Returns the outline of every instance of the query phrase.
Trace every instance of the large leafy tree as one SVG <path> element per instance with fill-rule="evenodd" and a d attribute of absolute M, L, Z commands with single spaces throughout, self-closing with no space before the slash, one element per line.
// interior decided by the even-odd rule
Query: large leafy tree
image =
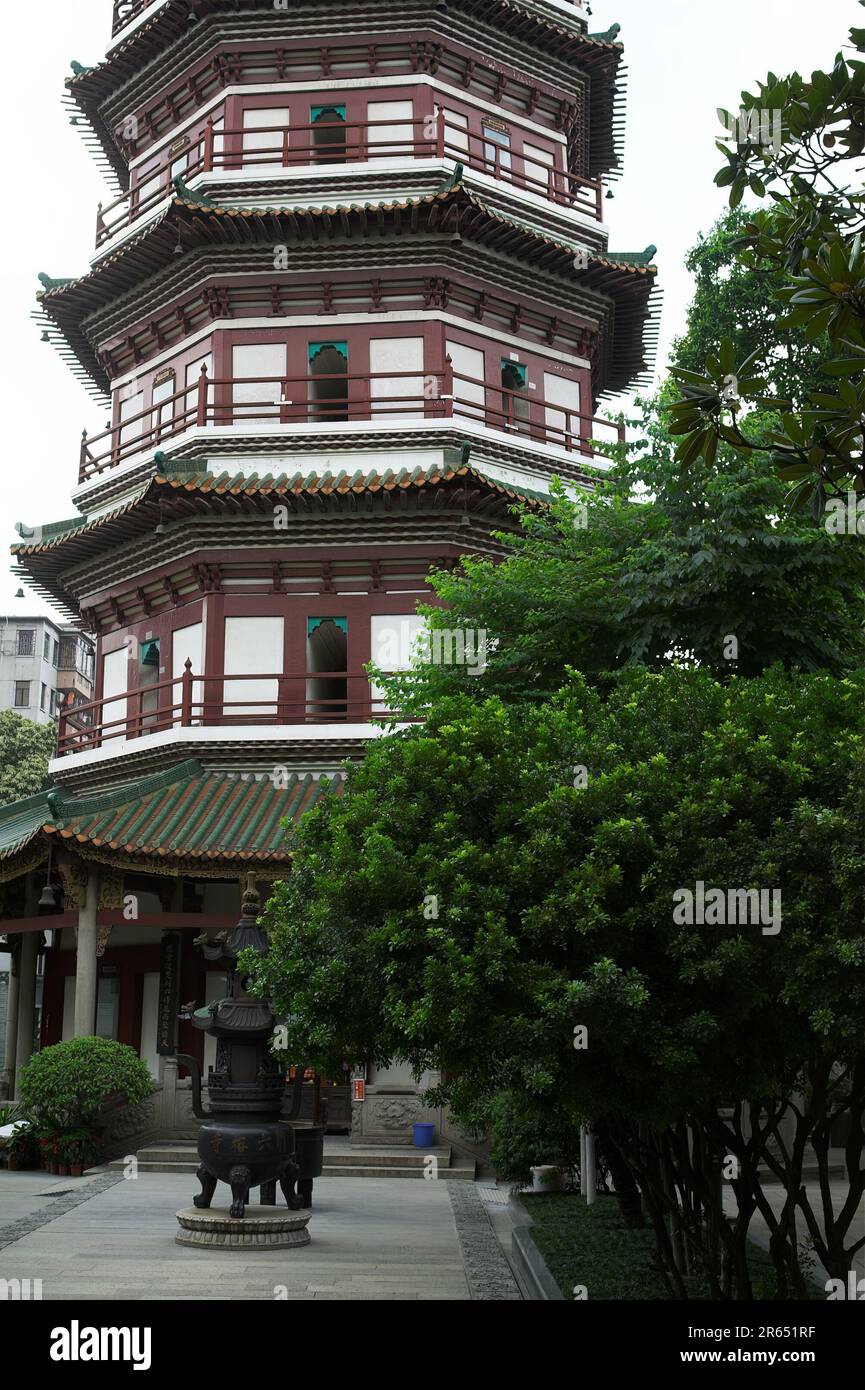
<path fill-rule="evenodd" d="M 726 211 L 686 254 L 685 267 L 693 278 L 694 292 L 684 332 L 673 342 L 672 365 L 694 372 L 700 371 L 721 340 L 730 339 L 737 362 L 756 354 L 756 361 L 769 389 L 781 397 L 803 402 L 809 390 L 827 389 L 832 380 L 823 374 L 823 364 L 830 354 L 828 338 L 824 334 L 815 342 L 808 338 L 803 329 L 783 325 L 784 309 L 777 296 L 787 283 L 783 271 L 771 265 L 747 264 L 741 253 L 751 222 L 750 215 L 742 206 Z M 672 385 L 661 394 L 665 405 L 678 394 Z"/>
<path fill-rule="evenodd" d="M 396 1055 L 448 1074 L 441 1095 L 467 1123 L 482 1123 L 508 1089 L 594 1123 L 656 1201 L 661 1239 L 664 1180 L 657 1175 L 656 1146 L 682 1185 L 690 1182 L 728 1249 L 729 1286 L 747 1297 L 749 1285 L 742 1252 L 750 1216 L 757 1205 L 774 1227 L 779 1272 L 801 1288 L 794 1230 L 780 1225 L 764 1196 L 758 1172 L 788 1095 L 798 1086 L 805 1098 L 796 1142 L 811 1140 L 828 1166 L 828 1126 L 840 1111 L 857 1116 L 849 1157 L 851 1189 L 862 1195 L 863 973 L 859 740 L 852 735 L 862 682 L 772 673 L 722 686 L 705 671 L 632 672 L 616 677 L 605 697 L 576 676 L 559 698 L 538 708 L 462 698 L 439 701 L 426 726 L 382 739 L 351 774 L 346 792 L 304 820 L 294 838 L 293 872 L 267 905 L 272 951 L 255 969 L 258 981 L 287 1019 L 289 1047 L 327 1067 L 348 1055 L 385 1063 Z M 779 891 L 782 907 L 781 929 L 675 922 L 672 895 L 697 883 Z M 673 1149 L 678 1126 L 690 1126 L 711 1169 L 729 1149 L 739 1156 L 740 1223 L 721 1231 L 716 1188 Z M 850 1212 L 842 1218 L 813 1212 L 824 1259 L 833 1273 L 848 1261 Z M 751 1130 L 741 1115 L 723 1125 L 718 1108 L 738 1097 L 752 1105 Z M 801 1149 L 784 1166 L 795 1205 L 801 1185 Z M 589 1030 L 586 1050 L 573 1048 L 578 1025 Z M 646 1150 L 640 1122 L 656 1137 Z"/>
<path fill-rule="evenodd" d="M 48 785 L 48 764 L 53 752 L 56 739 L 56 728 L 53 724 L 41 725 L 22 717 L 13 711 L 1 711 L 0 716 L 0 806 L 42 791 Z"/>
<path fill-rule="evenodd" d="M 391 709 L 416 713 L 455 688 L 479 697 L 493 692 L 509 700 L 542 701 L 555 692 L 570 666 L 597 680 L 616 668 L 638 664 L 661 670 L 676 662 L 700 663 L 723 681 L 733 675 L 754 675 L 779 662 L 789 669 L 845 671 L 862 661 L 862 572 L 855 550 L 829 534 L 809 516 L 782 516 L 784 487 L 762 460 L 739 456 L 683 476 L 662 423 L 648 418 L 649 447 L 618 467 L 596 491 L 575 503 L 559 488 L 550 507 L 524 509 L 518 532 L 502 533 L 504 559 L 465 557 L 459 570 L 433 574 L 431 583 L 446 607 L 425 609 L 431 627 L 487 633 L 486 669 L 427 662 L 391 682 Z"/>
<path fill-rule="evenodd" d="M 764 453 L 790 485 L 790 505 L 800 506 L 810 499 L 818 516 L 829 499 L 865 491 L 863 436 L 865 424 L 865 201 L 857 161 L 865 148 L 865 61 L 839 52 L 831 72 L 815 71 L 808 80 L 796 72 L 782 79 L 771 72 L 753 93 L 743 92 L 740 113 L 730 113 L 728 125 L 739 133 L 735 144 L 718 142 L 727 162 L 715 178 L 719 186 L 730 188 L 730 207 L 738 208 L 747 190 L 765 204 L 744 223 L 741 250 L 743 267 L 778 282 L 776 298 L 785 311 L 779 325 L 786 332 L 803 332 L 809 342 L 828 340 L 828 357 L 821 370 L 836 384 L 811 391 L 805 401 L 766 396 L 767 380 L 761 348 L 741 353 L 731 337 L 720 335 L 701 367 L 680 365 L 673 371 L 683 395 L 671 408 L 673 432 L 681 436 L 678 457 L 684 466 L 714 461 L 720 441 L 741 453 Z M 767 435 L 750 429 L 745 417 L 749 406 L 780 410 L 780 423 Z M 854 55 L 865 53 L 865 29 L 853 28 L 849 37 Z M 773 139 L 764 139 L 763 111 L 771 117 Z M 779 138 L 774 140 L 774 121 L 780 122 Z"/>

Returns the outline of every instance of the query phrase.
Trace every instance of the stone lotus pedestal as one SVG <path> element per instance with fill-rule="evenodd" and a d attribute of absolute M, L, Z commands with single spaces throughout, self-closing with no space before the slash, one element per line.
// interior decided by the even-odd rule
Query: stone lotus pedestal
<path fill-rule="evenodd" d="M 204 1249 L 232 1249 L 263 1250 L 299 1247 L 310 1243 L 310 1234 L 307 1228 L 310 1217 L 309 1212 L 293 1212 L 274 1206 L 262 1206 L 248 1209 L 242 1218 L 231 1216 L 228 1208 L 212 1208 L 205 1210 L 194 1207 L 179 1210 L 176 1214 L 179 1228 L 174 1238 L 177 1244 Z"/>

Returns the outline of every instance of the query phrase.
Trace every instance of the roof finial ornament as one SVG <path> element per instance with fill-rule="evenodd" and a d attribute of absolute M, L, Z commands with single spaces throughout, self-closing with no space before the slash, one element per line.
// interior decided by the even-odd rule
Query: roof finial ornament
<path fill-rule="evenodd" d="M 591 33 L 587 36 L 591 39 L 607 43 L 613 43 L 618 41 L 618 36 L 621 31 L 621 24 L 617 22 L 612 24 L 607 31 L 595 33 Z"/>

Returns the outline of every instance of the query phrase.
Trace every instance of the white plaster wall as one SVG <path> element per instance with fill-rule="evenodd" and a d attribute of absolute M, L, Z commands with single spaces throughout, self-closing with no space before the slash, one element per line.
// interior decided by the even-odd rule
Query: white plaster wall
<path fill-rule="evenodd" d="M 225 674 L 273 674 L 282 672 L 284 619 L 280 617 L 230 617 L 225 619 Z M 228 707 L 225 712 L 232 717 L 247 714 L 263 717 L 268 714 L 275 714 L 278 691 L 278 680 L 224 681 L 224 697 L 226 701 L 243 701 L 244 703 Z M 273 704 L 247 705 L 247 701 L 273 702 Z"/>

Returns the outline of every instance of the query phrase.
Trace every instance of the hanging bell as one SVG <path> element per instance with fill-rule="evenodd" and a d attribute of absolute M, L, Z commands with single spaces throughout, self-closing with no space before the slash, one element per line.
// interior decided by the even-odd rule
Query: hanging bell
<path fill-rule="evenodd" d="M 49 882 L 46 882 L 37 905 L 39 909 L 52 910 L 56 909 L 56 896 L 55 889 L 51 886 Z"/>

